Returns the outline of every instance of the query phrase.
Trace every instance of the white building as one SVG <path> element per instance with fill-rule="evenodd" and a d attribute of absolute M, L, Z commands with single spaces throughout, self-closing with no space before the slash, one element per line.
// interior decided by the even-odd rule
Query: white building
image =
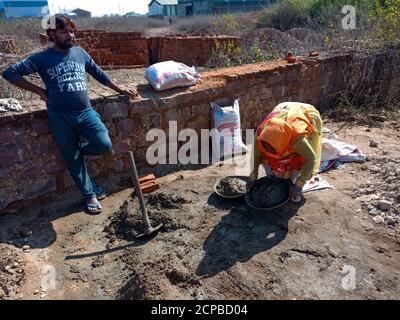
<path fill-rule="evenodd" d="M 178 0 L 153 0 L 148 4 L 149 10 L 149 16 L 177 16 L 178 10 Z"/>
<path fill-rule="evenodd" d="M 0 0 L 0 12 L 3 7 L 3 13 L 5 17 L 9 18 L 32 17 L 41 17 L 47 15 L 48 11 L 48 1 L 28 0 L 15 0 L 11 1 L 5 0 L 4 1 Z"/>

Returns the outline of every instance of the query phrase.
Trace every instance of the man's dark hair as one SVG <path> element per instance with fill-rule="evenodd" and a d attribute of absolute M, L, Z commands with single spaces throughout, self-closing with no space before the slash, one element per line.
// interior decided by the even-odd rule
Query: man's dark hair
<path fill-rule="evenodd" d="M 48 28 L 46 29 L 46 33 L 49 38 L 53 43 L 54 41 L 50 34 L 51 31 L 55 32 L 55 31 L 60 29 L 64 29 L 68 26 L 72 28 L 75 32 L 77 30 L 77 26 L 73 20 L 67 16 L 63 15 L 57 15 L 50 17 L 47 23 Z M 52 27 L 52 22 L 54 23 L 54 19 L 55 21 L 55 28 L 54 30 L 54 25 Z"/>

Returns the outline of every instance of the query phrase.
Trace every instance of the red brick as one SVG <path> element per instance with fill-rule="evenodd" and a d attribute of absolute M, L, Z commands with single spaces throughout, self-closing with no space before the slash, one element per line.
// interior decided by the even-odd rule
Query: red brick
<path fill-rule="evenodd" d="M 141 185 L 148 182 L 156 180 L 155 179 L 155 178 L 154 174 L 151 174 L 144 176 L 139 179 L 139 182 Z"/>

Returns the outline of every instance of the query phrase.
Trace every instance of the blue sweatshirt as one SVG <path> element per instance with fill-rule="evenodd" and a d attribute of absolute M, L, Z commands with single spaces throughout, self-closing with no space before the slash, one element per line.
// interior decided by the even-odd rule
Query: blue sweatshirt
<path fill-rule="evenodd" d="M 11 66 L 4 71 L 2 75 L 5 79 L 12 83 L 22 79 L 25 76 L 37 72 L 42 79 L 48 91 L 48 96 L 47 107 L 49 111 L 64 112 L 79 112 L 90 108 L 86 71 L 97 80 L 106 86 L 111 80 L 104 71 L 96 64 L 88 53 L 82 48 L 78 46 L 74 46 L 64 53 L 51 48 L 45 50 L 35 54 Z"/>

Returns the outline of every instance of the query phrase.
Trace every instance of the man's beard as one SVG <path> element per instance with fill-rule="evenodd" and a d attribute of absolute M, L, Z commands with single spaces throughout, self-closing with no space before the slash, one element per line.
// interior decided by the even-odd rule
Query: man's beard
<path fill-rule="evenodd" d="M 58 48 L 66 50 L 69 49 L 74 46 L 74 42 L 73 40 L 69 41 L 59 41 L 57 38 L 55 43 Z"/>

